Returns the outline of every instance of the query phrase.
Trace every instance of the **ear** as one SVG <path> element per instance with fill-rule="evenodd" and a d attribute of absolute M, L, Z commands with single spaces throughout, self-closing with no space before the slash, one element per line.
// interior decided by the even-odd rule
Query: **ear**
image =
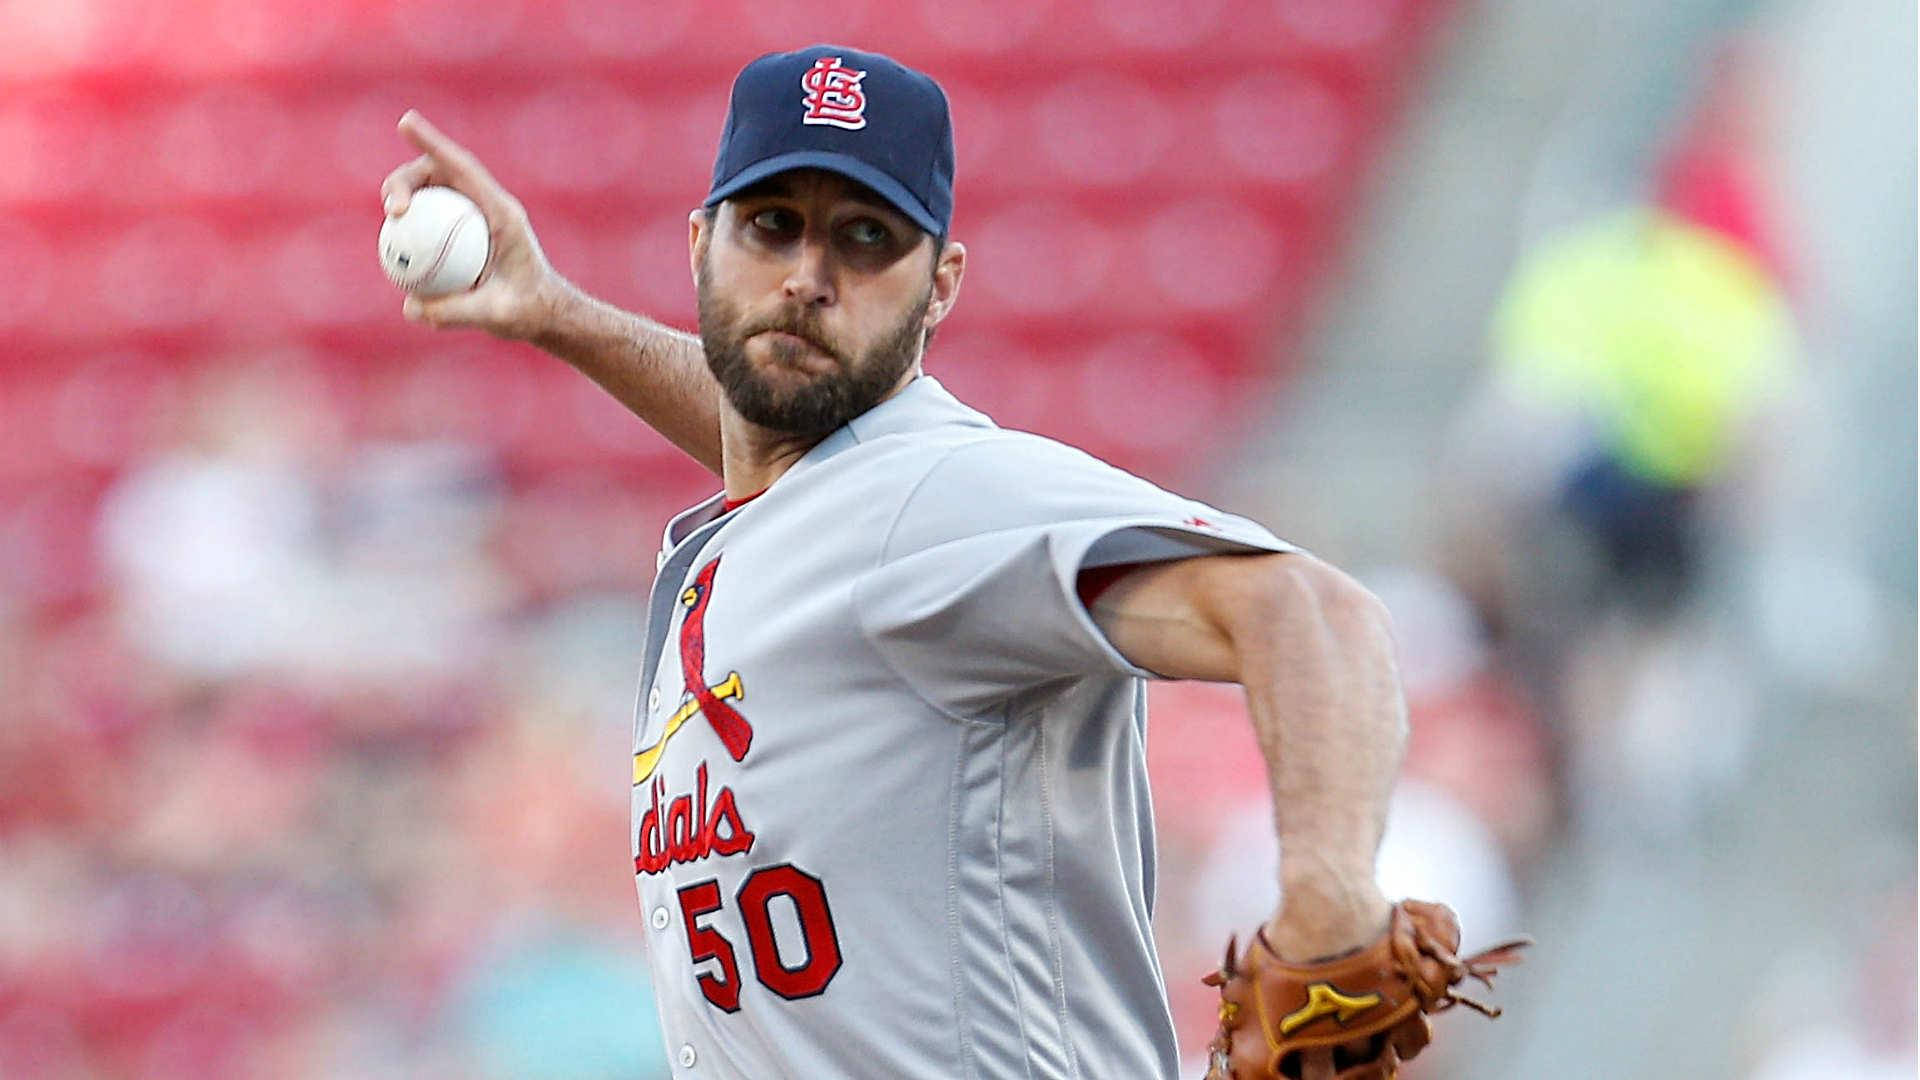
<path fill-rule="evenodd" d="M 957 301 L 965 271 L 967 255 L 965 245 L 949 239 L 940 253 L 934 269 L 931 294 L 923 325 L 930 330 L 946 318 Z"/>
<path fill-rule="evenodd" d="M 697 287 L 700 263 L 705 246 L 710 240 L 711 223 L 704 207 L 696 207 L 689 215 L 689 247 L 690 269 Z"/>

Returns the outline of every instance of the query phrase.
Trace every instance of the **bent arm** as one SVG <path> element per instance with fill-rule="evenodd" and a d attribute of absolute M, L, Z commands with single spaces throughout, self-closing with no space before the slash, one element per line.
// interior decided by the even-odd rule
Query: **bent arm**
<path fill-rule="evenodd" d="M 495 180 L 475 155 L 440 131 L 417 112 L 409 111 L 398 124 L 400 133 L 423 153 L 392 171 L 380 187 L 387 216 L 403 214 L 416 190 L 433 183 L 453 187 L 473 199 L 489 222 L 490 257 L 477 285 L 466 292 L 431 298 L 409 296 L 402 307 L 406 318 L 440 328 L 468 327 L 536 345 L 582 372 L 654 429 L 715 474 L 720 474 L 719 388 L 710 375 L 698 337 L 609 305 L 582 292 L 553 268 L 542 251 L 523 205 Z"/>
<path fill-rule="evenodd" d="M 1350 578 L 1307 554 L 1289 554 L 1201 556 L 1132 570 L 1101 594 L 1090 610 L 1095 622 L 1124 657 L 1141 667 L 1167 677 L 1239 682 L 1245 689 L 1249 715 L 1268 769 L 1281 852 L 1281 907 L 1266 928 L 1276 950 L 1288 959 L 1310 960 L 1359 946 L 1375 939 L 1387 924 L 1391 907 L 1377 886 L 1374 866 L 1407 733 L 1406 712 L 1393 657 L 1389 619 L 1383 605 Z"/>
<path fill-rule="evenodd" d="M 722 473 L 719 427 L 719 388 L 708 368 L 699 338 L 603 302 L 562 281 L 546 305 L 545 316 L 528 329 L 525 340 L 564 361 L 588 377 L 655 430 L 714 474 Z"/>

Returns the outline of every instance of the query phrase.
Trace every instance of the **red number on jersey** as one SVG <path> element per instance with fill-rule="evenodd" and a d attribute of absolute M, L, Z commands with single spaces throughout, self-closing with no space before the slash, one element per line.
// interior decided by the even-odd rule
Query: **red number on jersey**
<path fill-rule="evenodd" d="M 789 864 L 781 864 L 756 870 L 743 883 L 736 898 L 748 934 L 757 978 L 769 989 L 787 999 L 797 999 L 821 994 L 842 965 L 842 957 L 822 881 Z M 780 895 L 792 900 L 803 935 L 806 958 L 792 968 L 782 962 L 773 930 L 770 902 Z"/>
<path fill-rule="evenodd" d="M 719 961 L 721 974 L 698 973 L 696 977 L 703 994 L 711 1003 L 727 1012 L 739 1011 L 740 982 L 735 951 L 725 937 L 715 930 L 698 924 L 698 917 L 720 910 L 722 898 L 717 881 L 710 879 L 682 887 L 677 894 L 693 960 L 696 965 L 708 959 Z"/>

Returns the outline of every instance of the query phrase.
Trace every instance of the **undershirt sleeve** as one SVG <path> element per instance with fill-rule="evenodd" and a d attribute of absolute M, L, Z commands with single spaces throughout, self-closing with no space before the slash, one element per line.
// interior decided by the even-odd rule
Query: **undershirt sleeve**
<path fill-rule="evenodd" d="M 1100 595 L 1132 570 L 1147 564 L 1125 563 L 1084 569 L 1079 573 L 1076 583 L 1076 591 L 1082 605 L 1090 612 Z"/>

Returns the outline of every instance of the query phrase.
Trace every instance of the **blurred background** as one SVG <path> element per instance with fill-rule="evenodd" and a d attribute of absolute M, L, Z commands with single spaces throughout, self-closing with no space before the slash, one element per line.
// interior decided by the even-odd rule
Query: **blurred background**
<path fill-rule="evenodd" d="M 957 114 L 957 235 L 973 253 L 969 287 L 928 368 L 1001 422 L 1073 441 L 1145 476 L 1250 515 L 1356 573 L 1394 608 L 1415 732 L 1381 865 L 1390 890 L 1453 901 L 1472 947 L 1524 929 L 1541 944 L 1499 987 L 1505 1019 L 1451 1018 L 1412 1078 L 1909 1078 L 1915 1070 L 1915 9 L 1903 0 L 924 0 L 833 3 L 366 0 L 0 0 L 0 1037 L 0 1077 L 666 1077 L 628 866 L 627 731 L 651 558 L 667 516 L 718 486 L 568 368 L 529 349 L 407 325 L 374 257 L 380 177 L 410 154 L 392 125 L 411 106 L 469 145 L 525 203 L 556 266 L 611 302 L 691 326 L 684 215 L 703 193 L 732 73 L 759 52 L 833 39 L 891 52 L 942 80 Z M 1158 685 L 1152 754 L 1162 838 L 1158 925 L 1174 1011 L 1196 1076 L 1216 1000 L 1197 980 L 1274 899 L 1262 777 L 1233 688 Z"/>

